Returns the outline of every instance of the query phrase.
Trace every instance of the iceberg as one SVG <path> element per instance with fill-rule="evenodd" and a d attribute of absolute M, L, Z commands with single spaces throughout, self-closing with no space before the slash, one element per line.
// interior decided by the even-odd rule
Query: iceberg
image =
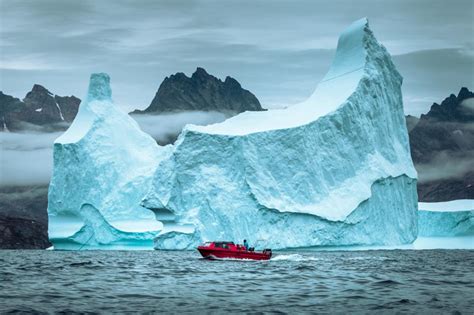
<path fill-rule="evenodd" d="M 316 246 L 365 245 L 390 245 L 412 243 L 417 235 L 417 214 L 416 173 L 410 155 L 401 94 L 402 79 L 385 48 L 377 42 L 365 18 L 353 23 L 340 37 L 334 60 L 327 74 L 307 101 L 283 109 L 260 112 L 245 112 L 218 124 L 203 126 L 187 125 L 174 145 L 158 146 L 151 137 L 141 131 L 135 122 L 112 102 L 108 75 L 92 74 L 88 95 L 71 127 L 54 143 L 54 168 L 49 193 L 50 238 L 56 249 L 87 245 L 105 248 L 148 246 L 153 242 L 155 249 L 189 249 L 204 241 L 249 239 L 257 247 L 288 248 Z"/>
<path fill-rule="evenodd" d="M 157 162 L 167 152 L 166 148 L 159 148 L 152 137 L 142 132 L 136 122 L 127 114 L 114 105 L 111 96 L 110 79 L 107 74 L 100 73 L 91 75 L 87 97 L 80 105 L 78 114 L 69 129 L 54 142 L 54 167 L 48 195 L 49 238 L 56 249 L 79 249 L 84 243 L 90 247 L 107 245 L 113 247 L 116 243 L 118 247 L 141 246 L 145 243 L 152 247 L 154 235 L 162 229 L 162 224 L 157 221 L 154 212 L 140 206 L 140 202 L 146 192 L 145 187 L 151 184 L 151 176 Z"/>
<path fill-rule="evenodd" d="M 335 58 L 329 71 L 310 98 L 305 102 L 280 110 L 261 112 L 246 112 L 217 124 L 206 126 L 187 125 L 172 148 L 171 154 L 159 163 L 154 174 L 152 186 L 141 204 L 146 208 L 168 214 L 170 218 L 155 239 L 155 249 L 188 249 L 203 241 L 248 239 L 260 246 L 283 248 L 317 246 L 377 244 L 387 245 L 413 242 L 417 234 L 417 214 L 416 173 L 410 156 L 407 131 L 405 126 L 401 91 L 402 79 L 385 48 L 378 43 L 368 25 L 367 19 L 362 19 L 352 24 L 340 37 Z"/>
<path fill-rule="evenodd" d="M 470 236 L 474 237 L 474 200 L 470 199 L 466 199 L 462 200 L 456 200 L 444 202 L 419 202 L 419 236 L 424 237 L 445 237 L 466 236 Z"/>

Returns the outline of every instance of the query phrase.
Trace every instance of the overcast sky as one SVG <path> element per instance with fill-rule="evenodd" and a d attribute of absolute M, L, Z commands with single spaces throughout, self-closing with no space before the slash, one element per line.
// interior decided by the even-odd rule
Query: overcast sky
<path fill-rule="evenodd" d="M 149 105 L 159 85 L 166 76 L 180 71 L 190 75 L 198 66 L 223 79 L 228 75 L 237 79 L 243 87 L 253 92 L 265 107 L 289 105 L 305 99 L 310 95 L 329 67 L 337 42 L 338 34 L 354 20 L 367 16 L 377 39 L 387 47 L 404 78 L 405 112 L 417 115 L 427 111 L 432 102 L 440 101 L 451 93 L 457 93 L 462 85 L 474 89 L 474 1 L 408 1 L 255 1 L 175 1 L 48 1 L 0 0 L 0 88 L 4 93 L 23 98 L 35 82 L 41 84 L 55 94 L 85 96 L 90 72 L 106 72 L 111 75 L 114 100 L 125 109 L 143 108 Z"/>

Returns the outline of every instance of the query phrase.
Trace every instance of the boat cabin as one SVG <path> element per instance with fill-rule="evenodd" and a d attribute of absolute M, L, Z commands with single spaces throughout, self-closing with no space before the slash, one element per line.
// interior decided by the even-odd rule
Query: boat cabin
<path fill-rule="evenodd" d="M 206 247 L 210 249 L 218 249 L 237 250 L 245 250 L 245 248 L 244 246 L 239 244 L 235 244 L 234 242 L 222 241 L 218 241 L 216 242 L 207 242 L 202 245 L 204 247 Z M 249 251 L 253 251 L 254 250 L 253 248 L 249 248 Z"/>

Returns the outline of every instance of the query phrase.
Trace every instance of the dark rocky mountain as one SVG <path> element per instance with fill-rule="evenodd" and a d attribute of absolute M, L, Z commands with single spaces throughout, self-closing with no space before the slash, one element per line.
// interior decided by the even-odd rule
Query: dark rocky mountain
<path fill-rule="evenodd" d="M 74 118 L 77 113 L 80 103 L 80 99 L 74 96 L 65 97 L 54 95 L 43 86 L 35 84 L 30 92 L 28 92 L 23 101 L 0 92 L 0 131 L 19 131 L 31 129 L 40 131 L 63 130 L 67 128 Z"/>
<path fill-rule="evenodd" d="M 419 200 L 428 202 L 445 201 L 460 199 L 474 199 L 474 93 L 463 87 L 457 95 L 452 94 L 440 104 L 434 103 L 428 113 L 423 115 L 417 120 L 411 117 L 407 117 L 407 124 L 409 131 L 411 152 L 414 163 L 419 175 L 418 190 Z"/>
<path fill-rule="evenodd" d="M 49 241 L 47 232 L 48 226 L 47 211 L 47 198 L 48 188 L 46 184 L 41 186 L 32 186 L 0 187 L 0 249 L 33 249 L 37 248 L 42 249 L 52 246 Z"/>
<path fill-rule="evenodd" d="M 149 107 L 142 111 L 137 109 L 133 114 L 148 113 L 156 113 L 186 111 L 229 111 L 237 113 L 248 111 L 260 111 L 264 110 L 255 96 L 247 90 L 243 89 L 237 81 L 229 76 L 223 81 L 209 74 L 202 68 L 198 67 L 191 77 L 187 77 L 184 73 L 177 73 L 168 77 L 163 81 Z"/>

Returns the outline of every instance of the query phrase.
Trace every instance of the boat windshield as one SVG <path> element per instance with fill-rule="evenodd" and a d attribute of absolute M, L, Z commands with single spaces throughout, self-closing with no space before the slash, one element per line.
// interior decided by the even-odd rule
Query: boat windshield
<path fill-rule="evenodd" d="M 202 245 L 205 246 L 209 246 L 213 243 L 211 242 L 206 242 Z"/>

